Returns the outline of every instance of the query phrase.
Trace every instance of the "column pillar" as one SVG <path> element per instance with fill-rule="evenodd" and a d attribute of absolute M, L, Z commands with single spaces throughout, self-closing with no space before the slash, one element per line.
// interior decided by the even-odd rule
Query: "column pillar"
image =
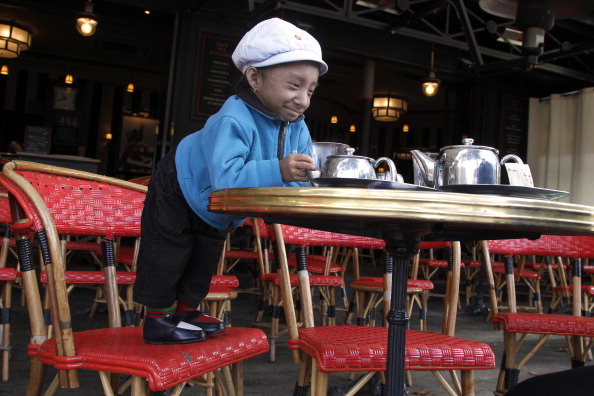
<path fill-rule="evenodd" d="M 371 119 L 371 112 L 373 101 L 374 82 L 375 74 L 375 61 L 371 60 L 364 60 L 364 69 L 362 93 L 361 116 L 361 133 L 359 141 L 359 149 L 357 154 L 365 156 L 368 156 L 370 151 Z"/>

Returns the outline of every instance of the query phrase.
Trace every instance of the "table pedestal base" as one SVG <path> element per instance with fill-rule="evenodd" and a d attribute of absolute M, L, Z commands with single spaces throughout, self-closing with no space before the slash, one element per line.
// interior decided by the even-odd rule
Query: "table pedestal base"
<path fill-rule="evenodd" d="M 394 396 L 406 395 L 405 386 L 405 362 L 406 340 L 406 331 L 408 327 L 409 318 L 406 308 L 408 270 L 412 257 L 418 253 L 418 248 L 420 240 L 416 238 L 401 240 L 386 240 L 386 249 L 394 260 L 394 265 L 390 311 L 387 316 L 388 327 L 388 355 L 386 369 L 386 382 L 385 395 Z"/>

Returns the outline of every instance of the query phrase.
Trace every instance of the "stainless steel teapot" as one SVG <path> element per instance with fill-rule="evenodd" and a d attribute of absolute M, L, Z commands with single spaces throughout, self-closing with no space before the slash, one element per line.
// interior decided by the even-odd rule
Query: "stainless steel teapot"
<path fill-rule="evenodd" d="M 312 142 L 309 146 L 309 152 L 314 161 L 314 165 L 319 169 L 321 169 L 329 155 L 343 155 L 352 154 L 356 150 L 345 143 L 331 142 Z M 306 171 L 306 172 L 310 180 L 321 176 L 321 170 L 311 171 Z"/>
<path fill-rule="evenodd" d="M 448 185 L 469 184 L 499 184 L 501 175 L 501 165 L 498 157 L 499 151 L 492 147 L 473 145 L 474 139 L 464 138 L 461 145 L 446 146 L 442 148 L 436 158 L 432 155 L 416 150 L 411 150 L 415 174 L 416 184 L 437 188 Z"/>
<path fill-rule="evenodd" d="M 346 178 L 369 179 L 378 179 L 376 171 L 380 164 L 385 163 L 388 165 L 389 173 L 387 174 L 388 180 L 393 181 L 399 180 L 394 162 L 390 159 L 386 157 L 382 157 L 375 160 L 368 157 L 349 154 L 350 155 L 331 155 L 327 157 L 325 162 L 321 169 L 321 177 L 332 178 Z"/>

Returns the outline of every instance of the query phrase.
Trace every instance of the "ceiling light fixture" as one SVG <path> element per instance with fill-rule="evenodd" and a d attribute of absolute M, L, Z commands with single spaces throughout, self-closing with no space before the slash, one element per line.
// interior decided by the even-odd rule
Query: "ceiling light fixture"
<path fill-rule="evenodd" d="M 21 51 L 24 51 L 29 49 L 31 45 L 31 33 L 24 29 L 9 23 L 4 23 L 0 22 L 0 57 L 9 58 L 14 58 L 18 57 Z"/>
<path fill-rule="evenodd" d="M 389 95 L 379 95 L 374 97 L 373 100 L 372 114 L 374 119 L 378 121 L 391 122 L 398 120 L 407 110 L 408 103 L 403 99 L 398 97 L 393 96 Z"/>
<path fill-rule="evenodd" d="M 437 94 L 441 81 L 436 78 L 434 67 L 434 52 L 432 49 L 431 54 L 431 63 L 429 71 L 429 74 L 427 78 L 423 80 L 422 87 L 423 94 L 429 97 L 431 97 Z"/>
<path fill-rule="evenodd" d="M 76 26 L 77 30 L 81 35 L 86 36 L 92 36 L 96 31 L 98 23 L 98 18 L 94 11 L 94 5 L 91 0 L 86 0 L 84 7 L 84 11 L 78 13 L 77 15 Z"/>

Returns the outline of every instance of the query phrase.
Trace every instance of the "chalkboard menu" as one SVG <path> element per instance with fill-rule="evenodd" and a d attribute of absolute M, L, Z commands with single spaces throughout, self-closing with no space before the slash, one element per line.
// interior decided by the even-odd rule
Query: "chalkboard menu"
<path fill-rule="evenodd" d="M 194 108 L 194 116 L 201 117 L 207 117 L 218 111 L 225 101 L 233 92 L 232 88 L 235 81 L 240 77 L 240 73 L 233 63 L 231 56 L 237 44 L 238 40 L 207 34 L 203 34 L 200 41 L 200 48 L 196 81 L 197 85 Z"/>
<path fill-rule="evenodd" d="M 43 127 L 35 126 L 25 126 L 25 133 L 24 150 L 25 152 L 41 154 L 48 154 L 50 149 L 50 145 L 51 129 Z"/>

